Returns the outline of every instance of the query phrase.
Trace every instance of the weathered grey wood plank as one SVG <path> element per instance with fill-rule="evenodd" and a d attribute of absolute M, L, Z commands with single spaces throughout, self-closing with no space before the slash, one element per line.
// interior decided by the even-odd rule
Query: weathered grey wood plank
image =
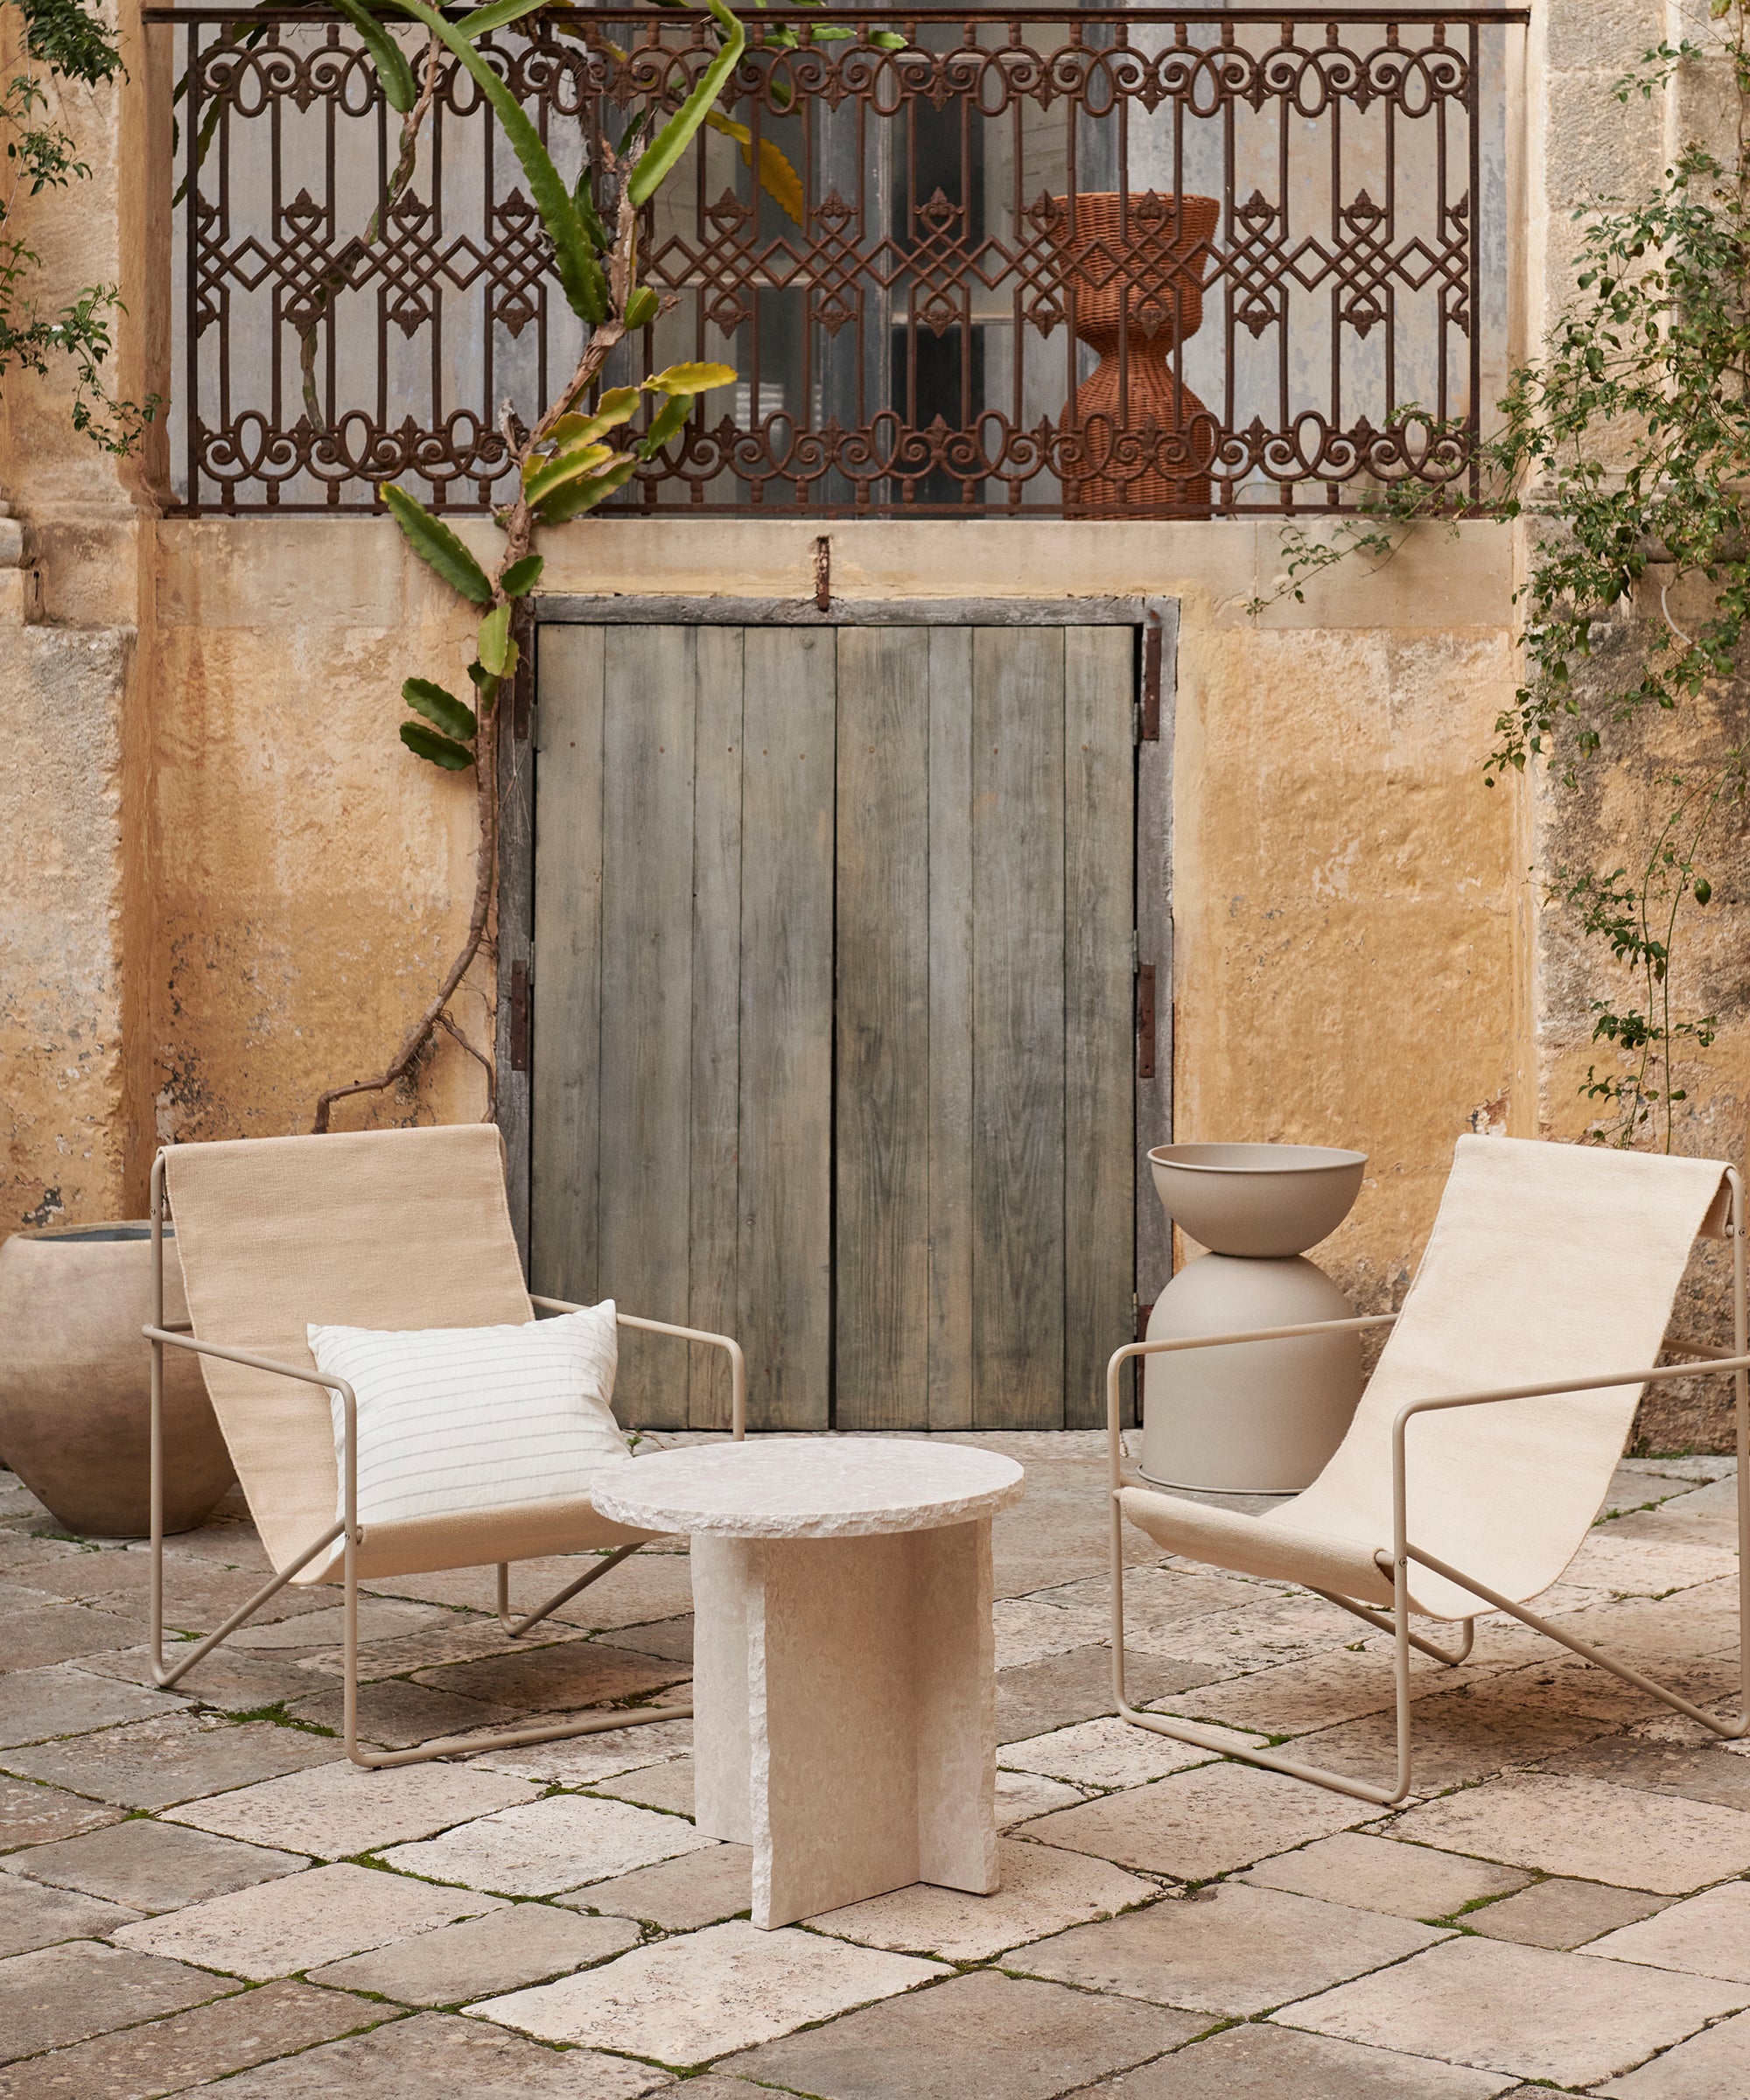
<path fill-rule="evenodd" d="M 974 635 L 973 884 L 975 1290 L 974 1298 L 975 1426 L 992 1428 L 1060 1426 L 1063 1419 L 1064 1328 L 1063 637 L 1060 631 L 978 629 Z"/>
<path fill-rule="evenodd" d="M 540 648 L 541 690 L 536 721 L 537 775 L 536 820 L 540 864 L 533 906 L 536 964 L 531 989 L 534 1044 L 530 1128 L 530 1278 L 537 1292 L 590 1303 L 598 1296 L 597 1249 L 598 1187 L 604 639 L 600 630 L 561 627 L 542 634 Z"/>
<path fill-rule="evenodd" d="M 930 635 L 917 628 L 847 628 L 837 640 L 837 739 L 835 1425 L 841 1430 L 871 1431 L 927 1427 L 928 1412 L 930 953 Z"/>
<path fill-rule="evenodd" d="M 740 1032 L 743 711 L 743 642 L 738 628 L 704 628 L 698 631 L 695 735 L 690 1229 L 691 1325 L 733 1333 L 738 1315 L 738 1124 L 740 1098 Z M 694 1429 L 727 1429 L 731 1417 L 729 1371 L 719 1351 L 691 1349 L 689 1420 Z"/>
<path fill-rule="evenodd" d="M 1172 601 L 1156 609 L 1161 623 L 1161 684 L 1158 738 L 1140 744 L 1137 758 L 1136 872 L 1135 916 L 1138 961 L 1155 968 L 1155 1074 L 1136 1079 L 1136 1229 L 1137 1292 L 1140 1306 L 1152 1305 L 1171 1277 L 1170 1231 L 1146 1165 L 1147 1150 L 1172 1142 L 1173 970 L 1171 892 L 1172 766 L 1178 612 Z"/>
<path fill-rule="evenodd" d="M 1110 1352 L 1131 1338 L 1134 1253 L 1133 845 L 1134 639 L 1126 629 L 1068 629 L 1065 634 L 1065 1372 L 1064 1418 L 1067 1428 L 1096 1427 L 1104 1423 L 1104 1371 Z"/>
<path fill-rule="evenodd" d="M 684 1321 L 690 1289 L 694 718 L 698 635 L 685 627 L 610 629 L 606 635 L 600 1092 L 599 1292 L 634 1313 Z M 690 1368 L 682 1351 L 646 1346 L 624 1351 L 615 1409 L 626 1424 L 676 1429 L 687 1425 Z"/>
<path fill-rule="evenodd" d="M 749 1362 L 751 1422 L 794 1431 L 830 1426 L 831 1319 L 831 1110 L 835 713 L 834 637 L 829 634 L 750 630 L 745 637 L 742 925 L 739 1296 L 739 1337 Z"/>
<path fill-rule="evenodd" d="M 915 1425 L 934 1430 L 968 1430 L 973 1425 L 973 1283 L 974 1279 L 972 945 L 972 632 L 969 629 L 938 628 L 928 634 L 930 691 L 928 899 L 929 979 L 929 1088 L 928 1091 L 929 1203 L 928 1406 L 926 1420 Z"/>
<path fill-rule="evenodd" d="M 495 1118 L 505 1145 L 508 1205 L 525 1274 L 530 1271 L 531 1073 L 517 1068 L 514 1025 L 519 970 L 526 976 L 532 970 L 534 930 L 535 746 L 528 730 L 533 710 L 528 704 L 537 676 L 538 630 L 516 676 L 525 692 L 500 701 L 505 710 L 498 738 L 499 881 L 496 915 Z"/>

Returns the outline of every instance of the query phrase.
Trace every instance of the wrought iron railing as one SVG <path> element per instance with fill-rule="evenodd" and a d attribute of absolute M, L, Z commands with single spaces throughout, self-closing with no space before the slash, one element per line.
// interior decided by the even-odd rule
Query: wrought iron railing
<path fill-rule="evenodd" d="M 749 51 L 722 108 L 744 134 L 708 134 L 651 209 L 643 267 L 673 304 L 608 372 L 610 382 L 682 356 L 726 360 L 742 375 L 615 500 L 616 509 L 842 514 L 1173 516 L 1348 508 L 1402 478 L 1474 488 L 1477 419 L 1505 362 L 1505 85 L 1514 11 L 1055 9 L 844 12 L 855 40 L 811 44 L 817 12 L 777 8 L 749 16 Z M 171 497 L 190 512 L 368 508 L 391 479 L 450 508 L 487 507 L 506 493 L 506 416 L 530 417 L 575 360 L 578 325 L 556 291 L 541 228 L 472 81 L 452 66 L 438 94 L 413 181 L 377 224 L 397 132 L 354 32 L 318 10 L 151 9 L 178 79 Z M 592 8 L 487 43 L 563 170 L 576 172 L 587 134 L 619 131 L 626 104 L 680 94 L 713 53 L 702 15 Z M 906 50 L 872 46 L 875 28 L 900 31 Z M 766 44 L 780 24 L 797 32 L 797 50 Z"/>

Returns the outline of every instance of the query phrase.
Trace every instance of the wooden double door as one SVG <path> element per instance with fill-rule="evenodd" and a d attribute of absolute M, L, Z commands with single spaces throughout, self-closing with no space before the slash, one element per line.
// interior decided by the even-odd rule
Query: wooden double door
<path fill-rule="evenodd" d="M 752 1425 L 783 1429 L 1060 1428 L 1098 1420 L 1105 1357 L 1135 1330 L 1135 627 L 1046 626 L 543 625 L 538 636 L 530 1114 L 530 1269 L 536 1290 L 734 1334 L 746 1350 Z M 626 1422 L 664 1428 L 727 1424 L 727 1378 L 712 1353 L 648 1343 L 624 1353 L 616 1406 Z"/>

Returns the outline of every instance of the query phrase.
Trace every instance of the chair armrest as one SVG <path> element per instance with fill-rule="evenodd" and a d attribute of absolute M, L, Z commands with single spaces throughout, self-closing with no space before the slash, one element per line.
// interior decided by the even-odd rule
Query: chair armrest
<path fill-rule="evenodd" d="M 350 1534 L 356 1532 L 357 1402 L 354 1389 L 343 1378 L 225 1346 L 206 1342 L 192 1335 L 147 1324 L 141 1332 L 153 1346 L 168 1345 L 320 1387 L 341 1398 L 343 1408 L 343 1483 L 345 1515 L 344 1528 Z"/>
<path fill-rule="evenodd" d="M 738 1441 L 746 1438 L 746 1369 L 744 1354 L 738 1344 L 730 1336 L 617 1312 L 618 1325 L 724 1349 L 729 1356 L 732 1379 L 732 1436 Z M 578 1305 L 531 1293 L 529 1302 L 541 1310 L 564 1313 L 592 1309 Z"/>
<path fill-rule="evenodd" d="M 1392 1325 L 1400 1314 L 1391 1313 L 1211 1335 L 1144 1340 L 1124 1344 L 1110 1357 L 1107 1370 L 1107 1415 L 1110 1488 L 1115 1494 L 1123 1486 L 1119 1421 L 1121 1371 L 1126 1360 L 1155 1354 L 1325 1334 L 1354 1332 Z"/>
<path fill-rule="evenodd" d="M 1664 1382 L 1681 1377 L 1734 1374 L 1741 1377 L 1750 1368 L 1750 1354 L 1705 1362 L 1583 1376 L 1569 1380 L 1426 1398 L 1409 1403 L 1398 1410 L 1393 1426 L 1394 1557 L 1400 1566 L 1404 1564 L 1407 1552 L 1407 1484 L 1405 1440 L 1408 1424 L 1414 1417 L 1426 1412 L 1585 1392 L 1613 1387 Z"/>

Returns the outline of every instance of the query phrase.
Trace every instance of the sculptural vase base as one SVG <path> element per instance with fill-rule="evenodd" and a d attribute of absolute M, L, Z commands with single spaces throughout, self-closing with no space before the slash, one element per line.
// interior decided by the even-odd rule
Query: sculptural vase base
<path fill-rule="evenodd" d="M 1340 1444 L 1359 1402 L 1362 1383 L 1359 1336 L 1350 1334 L 1300 1337 L 1173 1354 L 1146 1360 L 1141 1477 L 1151 1484 L 1201 1492 L 1288 1495 L 1310 1486 Z M 1211 1253 L 1188 1263 L 1161 1294 L 1148 1321 L 1150 1341 L 1354 1318 L 1353 1307 L 1334 1283 L 1304 1256 L 1248 1257 Z"/>

